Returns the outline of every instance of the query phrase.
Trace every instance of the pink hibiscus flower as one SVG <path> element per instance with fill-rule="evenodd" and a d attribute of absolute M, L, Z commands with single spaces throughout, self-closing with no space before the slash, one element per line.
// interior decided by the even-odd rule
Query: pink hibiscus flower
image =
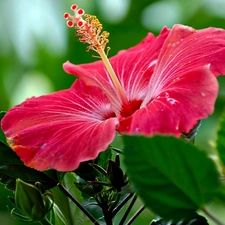
<path fill-rule="evenodd" d="M 121 51 L 114 57 L 83 65 L 74 65 L 69 62 L 64 63 L 64 71 L 78 77 L 70 89 L 57 92 L 39 97 L 33 97 L 10 109 L 2 120 L 1 125 L 11 147 L 20 157 L 27 166 L 40 170 L 55 169 L 61 171 L 71 171 L 77 168 L 81 162 L 96 158 L 99 153 L 105 150 L 115 137 L 116 132 L 130 134 L 142 134 L 148 136 L 159 134 L 180 136 L 182 132 L 188 133 L 196 124 L 198 120 L 205 118 L 213 112 L 218 90 L 217 76 L 225 73 L 225 31 L 221 29 L 209 28 L 198 31 L 190 27 L 176 24 L 172 29 L 163 28 L 158 37 L 150 33 L 141 43 L 130 49 Z M 82 33 L 86 25 L 90 27 L 90 23 L 82 20 L 83 11 L 75 9 L 75 18 L 66 13 L 66 18 L 72 18 L 72 22 L 68 20 L 68 26 L 73 26 L 74 22 L 77 23 L 78 31 L 82 42 Z M 108 34 L 103 32 L 98 41 L 106 45 Z M 98 47 L 90 41 L 91 48 L 98 51 Z"/>

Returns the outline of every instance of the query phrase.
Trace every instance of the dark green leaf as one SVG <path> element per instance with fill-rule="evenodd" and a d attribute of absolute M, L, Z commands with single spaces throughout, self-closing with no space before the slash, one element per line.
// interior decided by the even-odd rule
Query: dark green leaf
<path fill-rule="evenodd" d="M 198 215 L 193 218 L 191 218 L 187 220 L 184 218 L 180 221 L 176 223 L 171 223 L 171 221 L 166 222 L 164 219 L 153 220 L 150 225 L 209 225 L 207 221 L 203 216 Z"/>
<path fill-rule="evenodd" d="M 3 118 L 6 113 L 5 111 L 0 111 L 0 120 Z"/>
<path fill-rule="evenodd" d="M 105 151 L 100 153 L 95 163 L 102 167 L 102 168 L 106 169 L 108 162 L 108 160 L 112 158 L 112 151 L 110 147 Z"/>
<path fill-rule="evenodd" d="M 15 206 L 16 206 L 15 203 L 16 205 L 15 201 L 15 198 L 14 198 L 10 196 L 8 196 L 9 201 Z"/>
<path fill-rule="evenodd" d="M 99 174 L 97 170 L 96 172 L 96 169 L 89 165 L 95 163 L 96 164 L 105 169 L 107 165 L 108 161 L 112 156 L 111 150 L 110 148 L 105 151 L 99 154 L 99 156 L 94 160 L 92 160 L 80 163 L 79 167 L 75 170 L 75 173 L 83 179 L 83 180 L 88 181 L 92 181 L 96 180 L 96 176 L 97 178 Z"/>
<path fill-rule="evenodd" d="M 11 214 L 16 220 L 20 220 L 18 221 L 29 223 L 27 222 L 32 222 L 32 220 L 26 216 L 23 215 L 16 212 L 15 213 L 15 209 L 13 209 L 11 210 Z"/>
<path fill-rule="evenodd" d="M 225 112 L 224 112 L 221 118 L 219 126 L 220 127 L 218 133 L 217 132 L 217 137 L 216 144 L 220 159 L 223 165 L 222 165 L 224 169 L 225 172 Z"/>
<path fill-rule="evenodd" d="M 44 171 L 44 172 L 47 176 L 53 180 L 58 183 L 59 182 L 58 171 L 54 170 L 46 170 L 48 171 Z"/>
<path fill-rule="evenodd" d="M 98 176 L 98 172 L 91 166 L 89 164 L 94 162 L 95 161 L 91 160 L 89 161 L 88 161 L 80 163 L 79 167 L 75 170 L 75 173 L 83 179 L 83 180 L 88 181 L 94 181 L 97 176 Z"/>
<path fill-rule="evenodd" d="M 6 144 L 7 143 L 6 138 L 2 130 L 1 129 L 1 125 L 0 128 L 0 141 L 1 141 Z M 6 112 L 1 111 L 0 114 L 0 122 L 1 120 L 4 116 L 6 113 Z"/>
<path fill-rule="evenodd" d="M 65 172 L 61 172 L 57 171 L 57 177 L 58 181 L 62 182 L 63 179 L 66 173 Z"/>
<path fill-rule="evenodd" d="M 117 188 L 118 191 L 120 191 L 123 186 L 125 186 L 124 182 L 125 180 L 124 176 L 123 171 L 119 166 L 118 163 L 115 162 L 111 160 L 108 161 L 107 169 L 107 173 L 110 181 L 113 187 Z"/>
<path fill-rule="evenodd" d="M 0 172 L 0 183 L 4 184 L 6 189 L 14 191 L 15 189 L 15 185 L 16 179 L 13 179 L 3 173 Z"/>
<path fill-rule="evenodd" d="M 76 187 L 82 192 L 82 196 L 87 197 L 85 198 L 89 198 L 95 196 L 97 192 L 95 190 L 92 185 L 88 185 L 88 184 L 86 181 L 85 183 L 79 182 L 80 183 L 75 183 Z"/>
<path fill-rule="evenodd" d="M 12 149 L 8 146 L 7 145 L 0 141 L 0 165 L 23 165 L 23 163 Z"/>
<path fill-rule="evenodd" d="M 179 218 L 181 216 L 191 215 L 199 208 L 213 197 L 219 186 L 219 176 L 216 168 L 212 160 L 209 159 L 205 153 L 201 151 L 195 146 L 173 137 L 157 136 L 150 138 L 139 136 L 125 136 L 124 139 L 125 146 L 124 153 L 124 161 L 127 168 L 127 173 L 133 183 L 135 189 L 144 202 L 146 206 L 159 215 L 165 217 Z"/>
<path fill-rule="evenodd" d="M 0 182 L 6 185 L 6 188 L 13 190 L 15 189 L 15 181 L 18 177 L 19 178 L 29 183 L 34 183 L 38 181 L 39 182 L 43 184 L 46 189 L 51 188 L 57 184 L 57 175 L 55 171 L 48 171 L 44 173 L 25 166 L 13 150 L 2 142 L 0 142 Z"/>
<path fill-rule="evenodd" d="M 221 187 L 216 196 L 216 199 L 215 200 L 220 202 L 221 203 L 225 204 L 225 185 L 223 184 L 222 183 Z"/>

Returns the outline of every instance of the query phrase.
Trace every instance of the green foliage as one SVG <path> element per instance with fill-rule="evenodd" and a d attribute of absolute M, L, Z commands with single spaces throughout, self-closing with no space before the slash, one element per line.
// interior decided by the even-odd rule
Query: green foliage
<path fill-rule="evenodd" d="M 16 154 L 17 153 L 13 152 L 11 148 L 6 145 L 2 142 L 0 142 L 0 182 L 4 184 L 5 184 L 6 188 L 7 188 L 11 190 L 15 190 L 16 183 L 16 179 L 19 178 L 24 181 L 29 183 L 33 183 L 33 184 L 37 181 L 38 181 L 47 189 L 54 187 L 57 183 L 57 179 L 55 171 L 47 171 L 46 173 L 35 170 L 31 168 L 25 166 Z"/>
<path fill-rule="evenodd" d="M 108 160 L 111 159 L 112 155 L 111 149 L 109 148 L 105 151 L 100 153 L 98 157 L 94 160 L 92 160 L 80 163 L 80 165 L 75 171 L 75 173 L 83 179 L 83 180 L 88 181 L 94 181 L 97 176 L 98 176 L 98 172 L 90 165 L 93 164 L 97 164 L 104 169 L 106 169 L 107 163 L 108 165 Z"/>
<path fill-rule="evenodd" d="M 1 141 L 6 144 L 7 143 L 6 140 L 5 136 L 2 130 L 1 129 L 1 125 L 0 127 L 0 141 Z M 0 122 L 2 118 L 3 118 L 6 113 L 7 112 L 0 111 Z"/>
<path fill-rule="evenodd" d="M 9 108 L 9 103 L 12 99 L 15 89 L 22 79 L 24 74 L 28 71 L 35 72 L 39 72 L 49 77 L 56 91 L 65 88 L 70 87 L 75 78 L 71 76 L 66 75 L 61 68 L 62 63 L 67 60 L 71 60 L 75 63 L 85 63 L 96 59 L 91 57 L 91 54 L 86 54 L 85 49 L 86 47 L 75 41 L 74 32 L 69 32 L 68 39 L 68 47 L 66 52 L 56 54 L 57 50 L 60 45 L 55 45 L 55 51 L 49 52 L 47 47 L 48 43 L 43 41 L 39 41 L 34 30 L 29 31 L 34 37 L 33 41 L 37 44 L 30 49 L 34 52 L 34 59 L 35 63 L 26 62 L 18 53 L 16 46 L 20 46 L 24 52 L 27 46 L 16 45 L 17 37 L 10 29 L 14 29 L 4 18 L 6 12 L 10 11 L 11 3 L 7 4 L 2 1 L 1 14 L 3 20 L 7 28 L 4 33 L 1 47 L 7 47 L 2 49 L 0 58 L 1 64 L 0 88 L 1 98 L 1 110 L 5 110 Z M 115 24 L 112 24 L 104 20 L 104 13 L 107 12 L 99 8 L 99 4 L 95 1 L 84 1 L 85 7 L 89 8 L 92 3 L 95 7 L 91 7 L 92 13 L 98 16 L 100 12 L 101 21 L 105 29 L 110 31 L 110 44 L 111 50 L 108 55 L 112 56 L 120 50 L 128 48 L 139 42 L 150 30 L 143 27 L 140 18 L 141 13 L 148 7 L 157 2 L 164 3 L 156 0 L 151 1 L 145 0 L 141 2 L 139 1 L 131 0 L 129 8 L 127 13 L 121 21 Z M 21 178 L 33 183 L 37 178 L 47 182 L 50 180 L 57 180 L 55 171 L 50 171 L 37 175 L 35 171 L 35 177 L 32 170 L 24 167 L 15 153 L 8 147 L 0 142 L 0 174 L 1 182 L 11 189 L 15 189 L 15 179 L 17 175 Z M 206 10 L 207 4 L 205 1 L 171 1 L 171 6 L 174 3 L 183 9 L 181 13 L 182 18 L 178 18 L 176 23 L 183 22 L 196 28 L 203 28 L 208 26 L 225 27 L 224 18 L 210 12 Z M 198 138 L 200 144 L 207 145 L 209 139 L 214 135 L 214 131 L 211 126 L 216 127 L 215 122 L 218 117 L 219 113 L 224 106 L 224 94 L 223 92 L 225 85 L 220 82 L 221 92 L 215 108 L 216 114 L 202 123 L 209 124 L 203 128 Z M 59 198 L 58 203 L 63 205 L 59 209 L 56 203 L 54 207 L 55 221 L 56 225 L 67 224 L 66 219 L 64 222 L 64 213 L 68 208 L 63 211 L 61 211 L 65 204 L 68 200 L 57 186 L 53 189 L 58 191 Z M 222 161 L 224 165 L 225 160 L 224 151 L 224 135 L 222 131 L 224 126 L 222 124 L 217 143 L 218 149 Z M 54 23 L 59 11 L 67 10 L 68 6 L 68 2 L 64 2 L 57 0 L 54 6 L 56 10 L 53 10 L 52 15 Z M 6 144 L 5 137 L 0 128 L 0 140 Z M 48 38 L 51 42 L 57 43 L 57 39 L 53 36 Z M 59 173 L 59 181 L 63 180 L 64 173 Z M 32 7 L 38 10 L 46 10 L 40 4 L 40 7 Z M 199 168 L 194 172 L 204 168 L 199 162 Z M 20 10 L 25 19 L 27 14 Z M 90 170 L 96 175 L 96 171 L 89 167 Z M 106 169 L 103 159 L 103 164 L 99 165 Z M 66 32 L 61 32 L 63 39 Z M 179 14 L 175 9 L 173 15 Z M 11 35 L 15 35 L 10 38 L 3 38 Z M 205 179 L 213 179 L 209 175 Z M 4 116 L 4 112 L 1 112 L 0 117 Z M 1 192 L 1 202 L 4 197 Z M 83 174 L 88 171 L 84 168 Z M 135 171 L 136 161 L 133 166 Z M 146 220 L 144 224 L 149 224 Z M 43 21 L 40 20 L 40 26 Z M 49 26 L 50 29 L 55 26 Z M 169 145 L 167 151 L 170 151 Z M 225 193 L 223 196 L 225 202 Z M 23 7 L 27 11 L 27 7 Z M 194 159 L 195 155 L 191 157 Z M 44 176 L 46 173 L 48 177 Z"/>
<path fill-rule="evenodd" d="M 104 179 L 107 175 L 105 170 L 108 164 L 108 160 L 110 160 L 112 156 L 112 152 L 110 148 L 109 148 L 105 151 L 100 153 L 96 159 L 81 163 L 79 167 L 75 171 L 75 172 L 79 177 L 78 182 L 74 183 L 80 191 L 87 197 L 92 197 L 103 190 L 103 186 L 98 184 L 99 183 L 95 183 L 96 180 L 106 181 Z M 93 184 L 94 185 L 88 185 L 88 182 L 94 182 Z"/>
<path fill-rule="evenodd" d="M 225 172 L 225 111 L 222 115 L 220 122 L 220 127 L 217 134 L 217 138 L 216 142 L 217 152 L 218 150 L 220 160 L 222 164 L 223 169 Z"/>
<path fill-rule="evenodd" d="M 108 163 L 108 159 L 109 161 L 112 157 L 112 151 L 110 147 L 105 151 L 100 153 L 95 163 L 96 163 L 101 167 L 105 169 L 106 169 Z"/>
<path fill-rule="evenodd" d="M 170 224 L 172 223 L 170 222 L 166 222 L 162 219 L 152 221 L 150 225 L 209 225 L 206 219 L 203 217 L 199 215 L 196 216 L 187 221 L 184 221 L 182 220 L 177 223 Z"/>
<path fill-rule="evenodd" d="M 119 164 L 111 160 L 109 160 L 108 163 L 107 170 L 107 174 L 110 181 L 113 187 L 114 187 L 119 191 L 120 191 L 122 187 L 126 185 L 126 178 L 124 174 L 122 169 L 121 169 Z"/>
<path fill-rule="evenodd" d="M 47 214 L 49 213 L 53 206 L 53 202 L 51 201 L 51 197 L 52 197 L 49 192 L 42 193 L 42 192 L 38 187 L 22 181 L 23 180 L 17 179 L 16 182 L 15 199 L 11 198 L 10 199 L 13 204 L 14 204 L 15 208 L 11 210 L 11 214 L 16 218 L 20 220 L 25 222 L 29 222 L 48 221 L 46 218 Z M 18 214 L 15 210 L 17 208 L 18 209 L 19 209 L 22 214 Z"/>
<path fill-rule="evenodd" d="M 219 188 L 219 176 L 216 168 L 213 162 L 209 159 L 205 153 L 201 151 L 195 146 L 174 137 L 156 136 L 149 138 L 141 136 L 124 136 L 124 142 L 125 146 L 124 153 L 124 161 L 127 168 L 127 172 L 130 179 L 134 186 L 134 188 L 142 199 L 146 206 L 159 215 L 171 219 L 181 219 L 188 216 L 193 216 L 196 210 L 201 207 L 211 199 Z"/>
<path fill-rule="evenodd" d="M 61 189 L 58 186 L 50 190 L 54 199 L 53 213 L 51 221 L 53 224 L 60 225 L 81 225 L 85 224 L 89 225 L 93 224 L 90 221 L 82 211 L 78 208 L 76 204 L 69 199 Z M 81 195 L 81 193 L 75 185 L 74 183 L 78 181 L 75 174 L 71 172 L 67 172 L 69 173 L 66 173 L 63 179 L 63 184 L 66 189 L 78 202 L 82 203 L 83 199 Z"/>

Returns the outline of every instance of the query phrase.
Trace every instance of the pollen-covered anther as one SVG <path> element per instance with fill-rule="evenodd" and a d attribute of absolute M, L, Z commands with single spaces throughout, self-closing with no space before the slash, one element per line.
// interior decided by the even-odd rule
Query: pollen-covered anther
<path fill-rule="evenodd" d="M 102 32 L 102 25 L 96 16 L 87 14 L 85 14 L 85 21 L 87 24 L 86 29 L 86 33 L 83 35 L 79 35 L 83 37 L 80 40 L 83 42 L 90 44 L 91 45 L 87 47 L 87 51 L 91 50 L 91 49 L 98 52 L 99 48 L 105 49 L 105 47 L 108 42 L 109 33 L 105 31 Z"/>

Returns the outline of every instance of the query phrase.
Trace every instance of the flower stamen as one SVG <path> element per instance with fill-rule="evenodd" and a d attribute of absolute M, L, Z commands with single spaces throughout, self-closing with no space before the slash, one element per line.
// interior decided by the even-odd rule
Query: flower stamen
<path fill-rule="evenodd" d="M 108 51 L 111 49 L 108 47 L 106 48 L 106 46 L 108 43 L 109 32 L 105 31 L 102 31 L 102 25 L 96 16 L 87 14 L 84 14 L 85 13 L 83 9 L 79 8 L 78 7 L 78 6 L 74 4 L 70 7 L 75 13 L 75 15 L 73 16 L 66 12 L 64 15 L 64 19 L 69 19 L 67 22 L 68 27 L 74 27 L 76 30 L 76 35 L 80 37 L 79 40 L 80 42 L 88 44 L 87 51 L 93 50 L 98 53 L 102 60 L 110 76 L 115 88 L 117 91 L 123 104 L 123 107 L 130 108 L 129 103 L 126 96 L 123 88 L 117 76 L 114 71 L 108 58 L 107 59 Z M 107 55 L 105 52 L 105 47 L 107 52 Z M 83 14 L 85 18 L 85 19 L 82 18 Z"/>

